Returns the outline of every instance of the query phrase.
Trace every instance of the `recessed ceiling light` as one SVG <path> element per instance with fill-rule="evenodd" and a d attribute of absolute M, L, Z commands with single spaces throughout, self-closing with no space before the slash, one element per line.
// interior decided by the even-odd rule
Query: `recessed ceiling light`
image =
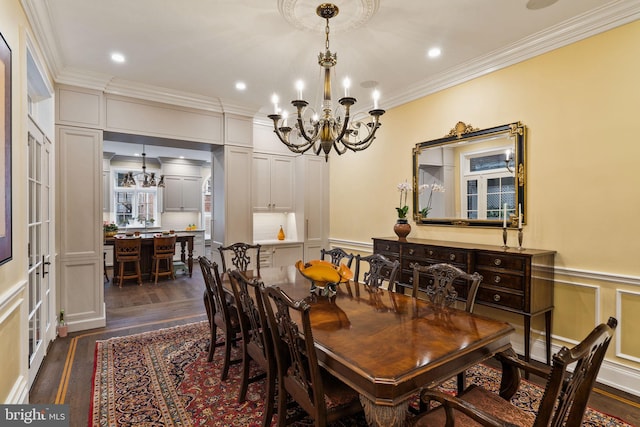
<path fill-rule="evenodd" d="M 115 52 L 116 53 L 112 53 L 111 56 L 112 61 L 119 63 L 121 63 L 125 62 L 125 57 L 123 54 Z"/>
<path fill-rule="evenodd" d="M 429 49 L 427 55 L 431 58 L 435 58 L 440 56 L 441 54 L 441 49 L 436 47 Z"/>
<path fill-rule="evenodd" d="M 246 88 L 246 84 L 244 82 L 240 81 L 235 84 L 235 88 L 240 91 L 244 91 Z"/>

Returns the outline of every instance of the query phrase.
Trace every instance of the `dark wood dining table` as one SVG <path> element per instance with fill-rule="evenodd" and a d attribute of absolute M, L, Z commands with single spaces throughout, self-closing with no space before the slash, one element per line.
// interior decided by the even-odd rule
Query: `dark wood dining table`
<path fill-rule="evenodd" d="M 460 309 L 438 307 L 427 301 L 382 289 L 374 289 L 352 282 L 339 284 L 336 295 L 331 297 L 319 296 L 310 293 L 310 282 L 293 266 L 277 268 L 262 268 L 259 275 L 266 286 L 277 285 L 293 299 L 307 299 L 311 305 L 310 316 L 319 362 L 323 367 L 357 391 L 360 395 L 368 424 L 372 426 L 404 425 L 407 419 L 409 400 L 422 388 L 439 384 L 460 372 L 501 352 L 512 352 L 510 338 L 514 328 L 508 323 L 469 313 Z"/>
<path fill-rule="evenodd" d="M 193 267 L 194 234 L 190 233 L 176 232 L 176 244 L 180 244 L 180 255 L 181 261 L 188 267 L 189 277 L 192 277 Z M 128 236 L 131 237 L 137 237 L 142 239 L 141 244 L 141 265 L 142 275 L 146 278 L 150 276 L 152 263 L 153 249 L 153 239 L 155 235 L 161 235 L 161 233 L 141 233 L 140 236 Z M 121 238 L 122 234 L 117 237 L 104 237 L 104 244 L 113 246 L 116 238 Z M 114 252 L 113 266 L 114 264 L 114 279 L 117 278 L 118 271 Z"/>

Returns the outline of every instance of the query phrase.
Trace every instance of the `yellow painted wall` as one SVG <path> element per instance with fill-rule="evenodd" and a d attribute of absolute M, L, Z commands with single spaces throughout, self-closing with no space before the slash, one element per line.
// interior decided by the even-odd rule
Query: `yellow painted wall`
<path fill-rule="evenodd" d="M 579 315 L 591 321 L 586 330 L 611 315 L 621 317 L 621 310 L 615 303 L 616 288 L 638 289 L 632 284 L 620 284 L 607 278 L 624 274 L 640 284 L 640 220 L 640 182 L 637 171 L 640 152 L 637 123 L 640 112 L 640 56 L 635 54 L 640 46 L 640 20 L 392 109 L 383 116 L 378 138 L 367 151 L 331 157 L 331 239 L 369 244 L 374 236 L 392 236 L 398 202 L 396 184 L 412 177 L 411 150 L 416 143 L 445 136 L 459 120 L 481 129 L 518 121 L 528 126 L 527 175 L 527 223 L 524 228 L 524 247 L 557 250 L 556 267 L 569 271 L 595 272 L 602 277 L 592 280 L 600 290 L 599 301 L 586 305 L 588 312 Z M 501 245 L 501 230 L 413 225 L 411 237 Z M 576 276 L 570 274 L 563 285 L 556 288 L 556 319 L 567 321 L 582 307 L 574 298 Z M 566 328 L 555 322 L 554 334 L 571 339 L 582 339 L 585 328 Z M 640 300 L 627 298 L 623 311 L 640 312 Z M 640 358 L 640 345 L 625 345 L 626 351 Z M 625 344 L 634 342 L 631 336 L 622 335 Z M 514 245 L 516 237 L 512 232 L 510 240 Z"/>

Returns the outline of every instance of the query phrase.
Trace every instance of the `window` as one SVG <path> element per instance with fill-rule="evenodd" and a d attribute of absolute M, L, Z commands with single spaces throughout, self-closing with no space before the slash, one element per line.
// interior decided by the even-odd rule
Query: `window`
<path fill-rule="evenodd" d="M 462 170 L 462 179 L 465 184 L 466 192 L 463 196 L 462 204 L 464 209 L 466 218 L 471 219 L 488 219 L 493 220 L 502 219 L 502 207 L 507 203 L 507 215 L 515 212 L 516 205 L 515 198 L 515 177 L 505 166 L 506 155 L 503 149 L 479 153 L 466 153 L 461 156 L 461 162 L 464 166 Z M 513 171 L 513 159 L 511 159 L 510 166 Z"/>
<path fill-rule="evenodd" d="M 155 222 L 158 217 L 158 198 L 157 187 L 152 187 L 144 188 L 137 182 L 136 187 L 123 187 L 122 184 L 127 172 L 121 171 L 116 171 L 114 178 L 115 183 L 113 192 L 115 211 L 115 222 L 121 227 L 144 227 L 158 225 L 160 224 Z"/>

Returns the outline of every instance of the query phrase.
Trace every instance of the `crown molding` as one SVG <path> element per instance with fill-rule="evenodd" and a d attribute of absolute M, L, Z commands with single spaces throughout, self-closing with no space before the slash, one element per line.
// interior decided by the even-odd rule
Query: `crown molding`
<path fill-rule="evenodd" d="M 510 45 L 444 71 L 420 83 L 409 86 L 403 91 L 395 95 L 385 96 L 385 107 L 389 109 L 415 100 L 474 79 L 507 67 L 598 34 L 614 28 L 640 19 L 640 0 L 622 0 L 604 6 L 566 21 L 556 26 L 532 35 Z"/>
<path fill-rule="evenodd" d="M 400 92 L 385 96 L 385 105 L 387 109 L 404 104 L 501 69 L 639 19 L 640 15 L 640 0 L 619 0 L 569 20 L 498 50 L 442 72 L 420 83 L 409 86 Z M 51 25 L 51 15 L 46 1 L 36 0 L 20 0 L 32 26 L 37 40 L 42 49 L 45 61 L 56 83 L 101 90 L 108 93 L 216 112 L 236 114 L 253 117 L 260 111 L 257 106 L 234 104 L 219 98 L 212 98 L 145 84 L 117 79 L 112 76 L 64 67 L 64 60 L 55 42 L 56 38 Z"/>

